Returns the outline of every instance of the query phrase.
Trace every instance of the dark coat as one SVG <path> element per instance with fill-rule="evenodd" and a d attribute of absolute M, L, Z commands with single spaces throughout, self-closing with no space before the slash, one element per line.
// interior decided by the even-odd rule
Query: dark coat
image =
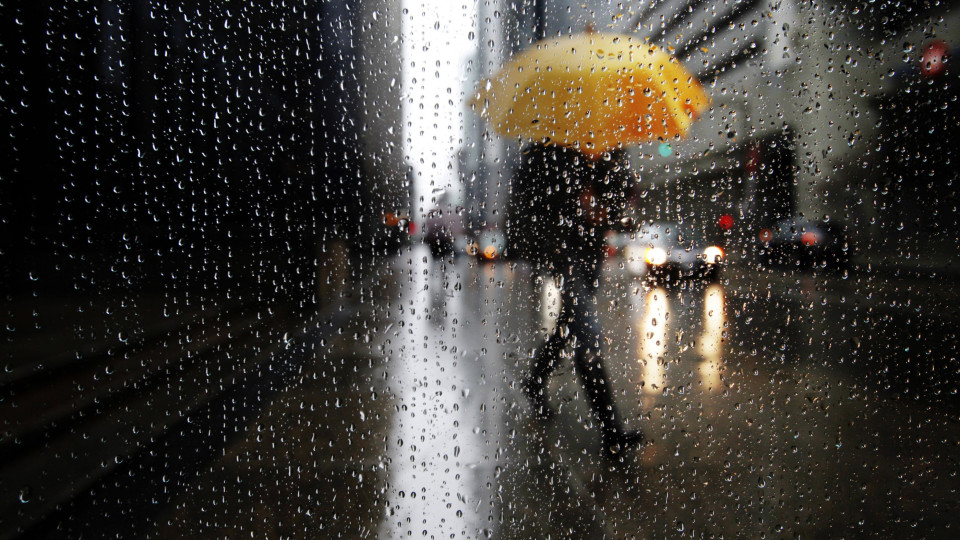
<path fill-rule="evenodd" d="M 527 259 L 536 264 L 547 265 L 558 271 L 573 265 L 587 265 L 598 272 L 605 252 L 605 236 L 607 231 L 616 229 L 623 214 L 626 202 L 634 188 L 635 178 L 623 151 L 612 152 L 610 157 L 593 160 L 578 151 L 561 146 L 536 144 L 525 149 L 512 183 L 511 197 L 506 219 L 507 257 Z M 581 196 L 586 192 L 593 192 L 593 210 L 584 208 L 585 201 Z"/>

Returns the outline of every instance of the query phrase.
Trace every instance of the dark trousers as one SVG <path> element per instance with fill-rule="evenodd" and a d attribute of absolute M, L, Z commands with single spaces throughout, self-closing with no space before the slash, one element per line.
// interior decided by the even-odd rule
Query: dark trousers
<path fill-rule="evenodd" d="M 545 390 L 550 376 L 559 365 L 561 354 L 567 345 L 572 343 L 574 347 L 574 365 L 588 398 L 591 409 L 599 423 L 602 435 L 606 438 L 623 431 L 616 411 L 611 387 L 603 366 L 601 352 L 602 332 L 597 315 L 597 293 L 599 274 L 599 265 L 579 264 L 560 269 L 552 268 L 551 273 L 560 283 L 562 308 L 554 331 L 536 353 L 530 379 L 534 392 L 541 393 Z"/>

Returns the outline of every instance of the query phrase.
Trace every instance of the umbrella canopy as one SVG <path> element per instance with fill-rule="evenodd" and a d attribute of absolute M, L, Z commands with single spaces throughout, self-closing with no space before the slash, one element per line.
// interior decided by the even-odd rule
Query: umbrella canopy
<path fill-rule="evenodd" d="M 500 72 L 483 84 L 471 103 L 499 134 L 557 143 L 575 147 L 587 153 L 596 154 L 626 144 L 686 135 L 693 122 L 708 106 L 709 100 L 697 79 L 674 58 L 662 50 L 629 35 L 584 33 L 542 41 L 511 59 Z"/>

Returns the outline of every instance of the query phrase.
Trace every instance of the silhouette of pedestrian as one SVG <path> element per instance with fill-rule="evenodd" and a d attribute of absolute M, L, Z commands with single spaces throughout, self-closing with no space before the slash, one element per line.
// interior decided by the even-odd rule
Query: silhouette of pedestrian
<path fill-rule="evenodd" d="M 599 425 L 605 453 L 614 454 L 628 446 L 643 443 L 643 434 L 638 431 L 626 431 L 614 403 L 612 390 L 602 362 L 602 330 L 598 319 L 596 294 L 606 250 L 604 234 L 618 225 L 628 193 L 632 192 L 634 178 L 623 150 L 614 150 L 594 159 L 574 149 L 558 145 L 534 144 L 523 152 L 521 163 L 514 178 L 512 200 L 507 219 L 508 255 L 531 261 L 539 270 L 547 272 L 557 281 L 561 291 L 562 308 L 554 331 L 537 350 L 530 375 L 523 381 L 523 390 L 532 403 L 537 416 L 546 420 L 554 415 L 545 392 L 550 375 L 557 369 L 564 347 L 573 345 L 575 368 L 585 389 L 591 409 Z"/>

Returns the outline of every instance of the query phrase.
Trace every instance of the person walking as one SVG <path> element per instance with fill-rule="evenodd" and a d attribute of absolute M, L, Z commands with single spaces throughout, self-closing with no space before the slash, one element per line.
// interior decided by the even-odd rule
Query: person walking
<path fill-rule="evenodd" d="M 602 331 L 597 314 L 597 291 L 606 250 L 604 234 L 618 226 L 628 197 L 633 190 L 634 178 L 624 150 L 614 150 L 593 158 L 570 147 L 548 144 L 535 144 L 526 148 L 514 179 L 512 199 L 507 218 L 508 255 L 527 260 L 556 280 L 560 288 L 562 308 L 554 331 L 537 350 L 530 375 L 521 384 L 539 419 L 548 419 L 554 415 L 545 392 L 549 378 L 559 365 L 563 350 L 570 344 L 574 350 L 574 364 L 599 428 L 605 454 L 615 454 L 630 446 L 643 444 L 643 432 L 626 430 L 614 402 L 612 390 L 602 362 Z"/>

